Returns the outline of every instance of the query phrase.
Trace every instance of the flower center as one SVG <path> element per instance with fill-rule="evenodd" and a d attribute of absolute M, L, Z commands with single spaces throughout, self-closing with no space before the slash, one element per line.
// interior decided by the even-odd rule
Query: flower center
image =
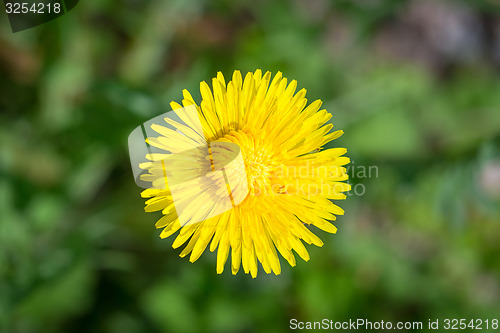
<path fill-rule="evenodd" d="M 249 193 L 254 196 L 260 195 L 271 191 L 271 179 L 278 163 L 276 161 L 276 157 L 271 146 L 267 144 L 261 139 L 254 136 L 246 130 L 239 130 L 237 131 L 232 131 L 221 139 L 218 141 L 228 141 L 237 144 L 241 150 L 247 177 Z"/>

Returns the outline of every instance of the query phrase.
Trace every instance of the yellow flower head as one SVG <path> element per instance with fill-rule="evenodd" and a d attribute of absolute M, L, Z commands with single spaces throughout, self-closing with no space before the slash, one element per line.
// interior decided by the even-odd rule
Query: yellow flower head
<path fill-rule="evenodd" d="M 347 198 L 342 192 L 351 190 L 344 165 L 350 163 L 344 148 L 321 149 L 325 144 L 341 136 L 343 132 L 339 130 L 331 132 L 333 124 L 326 124 L 332 114 L 320 109 L 322 102 L 318 100 L 306 106 L 305 89 L 296 92 L 297 82 L 293 79 L 289 84 L 279 71 L 271 81 L 271 72 L 256 71 L 247 73 L 243 81 L 240 71 L 233 72 L 232 81 L 226 83 L 220 71 L 212 81 L 212 91 L 205 81 L 200 84 L 202 100 L 199 107 L 188 91 L 184 89 L 182 105 L 171 102 L 172 109 L 193 108 L 201 128 L 198 132 L 180 122 L 164 119 L 172 128 L 155 125 L 150 126 L 159 136 L 147 138 L 148 144 L 161 150 L 164 154 L 147 154 L 150 162 L 140 165 L 146 171 L 140 178 L 155 185 L 141 193 L 147 199 L 145 211 L 162 211 L 164 216 L 156 223 L 156 228 L 164 228 L 160 236 L 165 239 L 180 230 L 173 244 L 174 249 L 189 241 L 180 256 L 190 255 L 190 262 L 196 261 L 210 243 L 210 251 L 217 250 L 217 273 L 222 273 L 230 251 L 232 273 L 236 275 L 242 263 L 244 272 L 256 277 L 259 261 L 266 273 L 280 274 L 281 270 L 278 252 L 293 266 L 297 265 L 292 250 L 306 261 L 310 258 L 302 241 L 322 247 L 323 243 L 310 229 L 311 225 L 333 234 L 337 229 L 327 220 L 334 220 L 345 212 L 331 201 Z M 172 177 L 165 183 L 166 177 L 172 175 L 186 182 L 176 185 Z M 191 124 L 193 120 L 184 114 L 179 116 L 185 124 Z M 218 166 L 218 161 L 233 161 L 230 167 Z M 198 149 L 196 145 L 207 145 L 209 150 Z M 224 197 L 228 198 L 224 209 L 220 203 Z M 169 170 L 165 168 L 164 158 L 168 158 Z M 175 197 L 173 187 L 182 193 Z M 217 176 L 216 170 L 226 170 Z"/>

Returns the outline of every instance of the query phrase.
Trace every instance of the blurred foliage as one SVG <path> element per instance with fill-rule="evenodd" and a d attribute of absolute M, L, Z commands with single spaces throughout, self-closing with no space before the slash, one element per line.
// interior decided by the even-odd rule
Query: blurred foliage
<path fill-rule="evenodd" d="M 36 28 L 12 35 L 4 16 L 0 25 L 0 331 L 12 333 L 47 332 L 287 332 L 290 318 L 312 321 L 328 318 L 338 321 L 358 318 L 392 321 L 456 318 L 497 318 L 500 311 L 500 81 L 500 21 L 497 1 L 398 1 L 394 0 L 196 1 L 103 1 L 82 1 L 68 15 Z M 199 101 L 198 83 L 209 80 L 220 70 L 229 75 L 233 70 L 252 71 L 257 69 L 281 71 L 307 89 L 309 100 L 322 99 L 336 126 L 346 134 L 332 145 L 349 148 L 351 181 L 358 191 L 341 203 L 347 214 L 337 220 L 338 235 L 319 234 L 325 242 L 324 248 L 310 248 L 311 260 L 292 269 L 283 263 L 283 274 L 277 277 L 260 272 L 256 280 L 240 273 L 235 277 L 228 271 L 216 276 L 214 253 L 205 253 L 195 265 L 178 257 L 180 250 L 171 249 L 172 239 L 160 240 L 154 226 L 157 215 L 144 213 L 140 190 L 133 182 L 126 145 L 129 132 L 142 122 L 169 109 L 170 100 L 181 100 L 181 89 L 188 88 Z M 378 169 L 369 177 L 359 171 L 370 165 Z"/>

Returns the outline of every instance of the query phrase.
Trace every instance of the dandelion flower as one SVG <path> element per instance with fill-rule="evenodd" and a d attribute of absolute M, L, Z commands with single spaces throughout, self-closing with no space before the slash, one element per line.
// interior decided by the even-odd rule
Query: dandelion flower
<path fill-rule="evenodd" d="M 187 217 L 200 222 L 188 224 L 181 223 L 169 188 L 150 188 L 143 191 L 142 197 L 147 198 L 145 210 L 149 212 L 161 210 L 164 216 L 156 223 L 156 228 L 164 228 L 160 235 L 164 239 L 179 231 L 172 247 L 177 248 L 188 242 L 179 256 L 190 256 L 190 262 L 196 261 L 208 246 L 211 252 L 217 250 L 216 273 L 221 274 L 231 252 L 231 272 L 236 275 L 242 265 L 244 271 L 256 278 L 259 261 L 266 273 L 280 274 L 281 268 L 278 253 L 292 266 L 297 265 L 294 252 L 307 262 L 310 258 L 303 242 L 320 246 L 324 244 L 311 230 L 313 226 L 330 233 L 336 233 L 336 227 L 329 222 L 345 212 L 331 200 L 346 199 L 344 192 L 351 190 L 344 165 L 350 163 L 344 148 L 322 149 L 324 145 L 342 135 L 342 130 L 332 131 L 331 114 L 321 108 L 322 103 L 319 99 L 307 105 L 305 88 L 296 92 L 297 81 L 288 81 L 279 71 L 271 80 L 271 73 L 258 70 L 246 74 L 244 81 L 239 70 L 233 73 L 232 79 L 228 84 L 220 71 L 212 81 L 212 90 L 205 81 L 200 84 L 202 100 L 198 107 L 188 90 L 183 90 L 182 105 L 172 102 L 173 111 L 193 105 L 201 122 L 203 139 L 177 122 L 169 121 L 178 130 L 169 132 L 162 126 L 152 127 L 159 137 L 148 137 L 148 143 L 170 154 L 179 151 L 179 142 L 194 142 L 208 144 L 211 148 L 209 158 L 195 149 L 171 162 L 175 172 L 183 174 L 201 174 L 210 168 L 214 169 L 214 154 L 231 154 L 233 149 L 239 149 L 245 173 L 233 170 L 228 177 L 239 183 L 241 197 L 231 196 L 232 207 L 221 214 L 204 218 L 206 208 L 200 209 L 200 203 L 208 202 L 207 198 L 221 194 L 197 180 L 197 189 L 204 189 L 198 200 L 185 200 Z M 140 166 L 148 172 L 141 177 L 145 181 L 154 183 L 162 179 L 162 170 L 157 163 L 153 162 Z M 231 144 L 234 148 L 225 148 L 216 153 L 213 147 L 218 144 Z M 184 186 L 183 191 L 189 192 L 193 186 Z"/>

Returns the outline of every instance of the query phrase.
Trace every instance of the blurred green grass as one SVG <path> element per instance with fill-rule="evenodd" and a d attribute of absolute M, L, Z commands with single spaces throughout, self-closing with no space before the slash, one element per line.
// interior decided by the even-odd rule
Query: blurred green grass
<path fill-rule="evenodd" d="M 463 2 L 401 1 L 212 1 L 82 1 L 73 11 L 57 20 L 31 30 L 14 34 L 1 30 L 0 37 L 0 332 L 288 332 L 289 320 L 357 319 L 427 322 L 427 318 L 495 318 L 500 310 L 500 225 L 500 165 L 500 75 L 500 50 L 498 9 L 492 1 Z M 282 276 L 267 276 L 261 271 L 255 280 L 245 275 L 215 274 L 215 256 L 207 252 L 194 265 L 178 257 L 180 250 L 171 249 L 172 239 L 160 240 L 154 226 L 157 215 L 144 213 L 140 190 L 134 184 L 127 153 L 127 136 L 138 124 L 169 109 L 169 101 L 181 99 L 181 90 L 187 88 L 199 100 L 198 83 L 209 80 L 220 70 L 228 76 L 235 69 L 252 71 L 258 68 L 282 73 L 308 90 L 309 101 L 322 98 L 335 126 L 346 134 L 332 145 L 347 147 L 354 166 L 377 166 L 378 177 L 367 178 L 354 174 L 350 182 L 364 185 L 365 193 L 341 203 L 347 214 L 337 220 L 338 235 L 319 234 L 326 244 L 321 248 L 310 248 L 311 260 L 292 269 L 283 263 Z M 424 32 L 437 27 L 428 9 L 446 16 L 452 27 L 437 26 L 461 38 L 439 41 L 450 47 L 442 49 Z M 453 30 L 456 22 L 466 24 L 469 30 Z"/>

